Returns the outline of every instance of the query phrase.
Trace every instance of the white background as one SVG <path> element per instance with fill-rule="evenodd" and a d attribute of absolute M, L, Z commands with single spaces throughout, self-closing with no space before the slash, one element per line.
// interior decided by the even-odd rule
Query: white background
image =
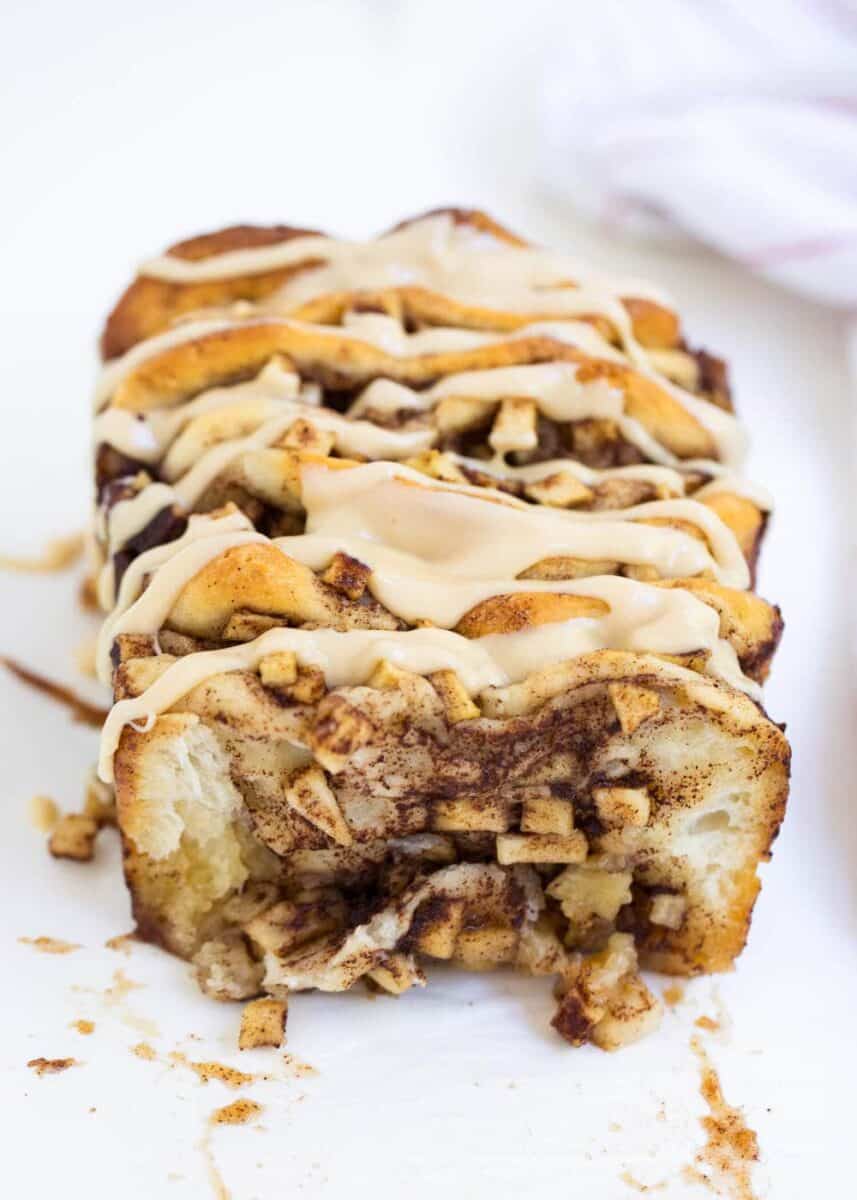
<path fill-rule="evenodd" d="M 288 1048 L 319 1069 L 315 1077 L 297 1079 L 274 1052 L 240 1066 L 280 1077 L 243 1090 L 266 1106 L 258 1126 L 214 1131 L 211 1150 L 234 1200 L 285 1196 L 632 1197 L 623 1170 L 648 1184 L 666 1180 L 665 1198 L 696 1195 L 679 1171 L 701 1142 L 698 1067 L 688 1044 L 695 1016 L 724 1004 L 732 1020 L 727 1036 L 707 1039 L 728 1099 L 743 1106 L 763 1148 L 756 1187 L 774 1200 L 851 1194 L 855 1055 L 855 732 L 850 614 L 851 400 L 838 318 L 760 283 L 700 251 L 665 254 L 624 244 L 581 226 L 537 185 L 539 68 L 557 22 L 577 20 L 585 37 L 585 9 L 576 5 L 257 3 L 114 3 L 20 3 L 10 10 L 0 50 L 3 185 L 0 191 L 0 405 L 0 551 L 34 552 L 44 537 L 81 527 L 87 513 L 88 392 L 98 325 L 138 259 L 187 234 L 238 220 L 303 224 L 360 236 L 439 203 L 483 206 L 522 231 L 606 267 L 652 277 L 672 290 L 693 339 L 730 356 L 740 408 L 754 435 L 753 475 L 773 489 L 779 504 L 764 555 L 760 590 L 783 606 L 788 630 L 766 697 L 773 718 L 787 721 L 796 753 L 792 805 L 759 901 L 749 948 L 734 975 L 693 985 L 658 1036 L 618 1055 L 569 1050 L 545 1031 L 552 1003 L 541 982 L 439 973 L 425 992 L 398 1001 L 299 996 L 292 1004 Z M 0 738 L 4 799 L 0 845 L 0 941 L 4 1016 L 0 1029 L 4 1195 L 193 1198 L 217 1195 L 200 1146 L 209 1112 L 235 1096 L 163 1061 L 170 1050 L 232 1062 L 238 1011 L 198 997 L 183 965 L 143 946 L 122 958 L 102 943 L 130 926 L 114 842 L 105 836 L 94 868 L 51 862 L 25 814 L 30 795 L 43 791 L 76 808 L 95 738 L 46 701 L 2 677 Z M 88 622 L 73 606 L 74 580 L 7 575 L 0 580 L 0 650 L 72 682 L 72 653 Z M 16 940 L 48 934 L 84 944 L 74 955 L 48 958 Z M 84 1066 L 38 1080 L 24 1064 L 35 1055 L 79 1057 Z M 117 967 L 146 987 L 113 1006 L 89 988 L 104 991 Z M 141 1062 L 127 1048 L 146 1035 L 162 1061 Z M 95 1019 L 97 1032 L 85 1039 L 67 1027 L 79 1016 Z"/>

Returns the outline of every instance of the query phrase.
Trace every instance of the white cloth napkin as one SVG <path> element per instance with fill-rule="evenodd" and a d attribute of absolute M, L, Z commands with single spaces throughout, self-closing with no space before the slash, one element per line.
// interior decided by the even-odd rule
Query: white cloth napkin
<path fill-rule="evenodd" d="M 857 0 L 599 0 L 586 4 L 586 22 L 566 21 L 545 76 L 546 173 L 551 184 L 603 224 L 635 234 L 695 237 L 775 281 L 823 302 L 857 312 Z"/>

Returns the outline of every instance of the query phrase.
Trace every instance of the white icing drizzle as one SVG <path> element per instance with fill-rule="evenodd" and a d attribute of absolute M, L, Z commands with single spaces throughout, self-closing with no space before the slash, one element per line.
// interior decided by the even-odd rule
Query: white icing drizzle
<path fill-rule="evenodd" d="M 363 683 L 382 657 L 420 674 L 451 667 L 471 694 L 519 681 L 542 668 L 603 648 L 661 654 L 708 652 L 707 672 L 756 698 L 760 689 L 742 674 L 733 645 L 720 637 L 718 613 L 688 590 L 657 587 L 612 575 L 565 581 L 520 580 L 515 577 L 541 559 L 562 556 L 655 567 L 662 578 L 708 577 L 733 587 L 748 587 L 750 574 L 734 535 L 702 498 L 729 492 L 769 508 L 768 497 L 734 474 L 746 451 L 743 431 L 734 416 L 674 385 L 653 369 L 619 297 L 646 295 L 637 285 L 617 286 L 594 280 L 569 288 L 582 275 L 566 257 L 527 247 L 518 249 L 441 214 L 366 244 L 312 236 L 192 262 L 167 255 L 144 266 L 140 274 L 184 284 L 254 274 L 321 258 L 322 265 L 298 272 L 265 301 L 194 314 L 107 365 L 97 387 L 95 439 L 139 461 L 157 465 L 162 478 L 105 514 L 102 534 L 111 555 L 169 503 L 189 512 L 217 477 L 243 454 L 273 445 L 300 416 L 333 434 L 339 454 L 379 460 L 348 469 L 303 466 L 301 495 L 307 512 L 306 533 L 270 542 L 237 510 L 220 517 L 192 515 L 183 537 L 141 554 L 129 565 L 98 644 L 98 672 L 109 682 L 111 647 L 119 633 L 158 635 L 185 586 L 207 565 L 233 547 L 264 542 L 312 570 L 320 570 L 341 550 L 371 567 L 369 590 L 382 605 L 405 621 L 431 620 L 434 627 L 403 632 L 275 629 L 242 646 L 189 654 L 175 661 L 142 695 L 115 703 L 104 728 L 99 769 L 104 780 L 112 778 L 112 759 L 125 724 L 143 729 L 200 683 L 220 672 L 253 669 L 267 653 L 293 649 L 302 664 L 320 666 L 330 687 Z M 526 337 L 549 337 L 597 358 L 630 365 L 670 394 L 709 433 L 720 461 L 681 461 L 626 412 L 623 393 L 604 379 L 579 383 L 577 363 L 556 362 L 458 372 L 421 391 L 380 377 L 364 388 L 345 417 L 320 406 L 321 392 L 273 359 L 252 382 L 210 389 L 183 404 L 137 416 L 108 406 L 116 386 L 150 356 L 210 333 L 273 321 L 287 328 L 369 344 L 396 358 L 474 349 Z M 494 404 L 506 397 L 529 397 L 546 417 L 562 422 L 609 417 L 648 461 L 644 464 L 598 471 L 566 458 L 516 468 L 504 461 L 505 445 L 487 462 L 449 453 L 452 462 L 506 479 L 533 482 L 564 470 L 590 486 L 611 478 L 643 480 L 674 496 L 622 510 L 580 512 L 528 505 L 494 489 L 436 482 L 400 464 L 436 442 L 432 428 L 387 429 L 361 417 L 376 412 L 425 413 L 452 395 Z M 328 293 L 402 286 L 421 286 L 459 302 L 496 310 L 556 314 L 508 334 L 432 326 L 411 334 L 389 315 L 347 312 L 341 326 L 323 327 L 287 319 L 297 306 Z M 451 631 L 465 613 L 491 597 L 522 592 L 578 595 L 603 601 L 606 611 L 472 640 Z M 619 335 L 621 350 L 607 342 L 582 316 L 605 316 Z M 711 480 L 690 499 L 685 496 L 688 473 L 699 471 Z M 673 527 L 648 524 L 653 520 L 688 522 L 701 531 L 704 541 Z M 113 579 L 110 560 L 101 575 L 102 596 L 109 600 Z"/>
<path fill-rule="evenodd" d="M 332 432 L 339 453 L 374 459 L 400 460 L 425 450 L 435 438 L 429 429 L 389 430 L 359 418 L 359 414 L 370 409 L 427 408 L 445 395 L 458 394 L 487 398 L 510 392 L 535 397 L 547 414 L 567 421 L 587 416 L 608 416 L 617 421 L 628 440 L 635 441 L 651 460 L 678 462 L 635 421 L 624 416 L 622 394 L 600 381 L 579 386 L 574 365 L 546 364 L 462 373 L 445 379 L 423 393 L 383 379 L 370 384 L 359 397 L 347 418 L 317 406 L 317 389 L 301 392 L 299 377 L 273 359 L 253 381 L 206 391 L 178 409 L 156 410 L 141 420 L 133 414 L 110 409 L 96 417 L 96 442 L 108 439 L 122 451 L 154 462 L 162 455 L 161 474 L 175 482 L 175 491 L 169 499 L 158 484 L 150 504 L 139 497 L 119 521 L 111 519 L 108 557 L 143 527 L 156 510 L 154 496 L 190 509 L 219 475 L 245 453 L 271 445 L 278 440 L 298 417 L 310 418 L 317 427 Z M 234 426 L 257 426 L 244 436 L 225 438 L 206 449 L 200 446 L 196 421 L 219 412 Z M 520 479 L 539 479 L 552 472 L 543 464 L 518 469 Z M 569 459 L 561 464 L 584 481 L 597 479 L 597 474 Z M 620 469 L 631 477 L 650 478 L 657 467 L 647 466 Z M 102 575 L 102 596 L 110 600 L 109 570 Z M 674 485 L 681 478 L 673 465 L 668 477 Z M 516 469 L 507 467 L 504 472 L 514 478 Z M 721 465 L 702 462 L 699 469 Z M 214 437 L 210 428 L 201 436 Z"/>
<path fill-rule="evenodd" d="M 560 472 L 571 474 L 582 483 L 593 488 L 612 479 L 634 480 L 648 483 L 678 495 L 684 495 L 687 482 L 686 474 L 676 469 L 649 464 L 636 464 L 611 468 L 591 468 L 571 458 L 561 458 L 541 461 L 519 466 L 507 463 L 504 455 L 498 453 L 491 459 L 479 459 L 446 450 L 447 457 L 455 464 L 496 478 L 499 483 L 505 480 L 534 484 Z"/>
<path fill-rule="evenodd" d="M 621 510 L 579 512 L 529 505 L 495 490 L 460 484 L 439 484 L 402 465 L 376 461 L 343 471 L 306 465 L 302 470 L 302 496 L 307 515 L 305 533 L 337 537 L 348 535 L 415 554 L 431 562 L 442 561 L 457 574 L 480 577 L 487 572 L 512 576 L 541 559 L 562 554 L 588 559 L 652 565 L 665 577 L 684 577 L 708 573 L 725 585 L 741 588 L 749 586 L 749 570 L 734 535 L 713 511 L 691 499 L 656 501 Z M 642 524 L 657 518 L 687 521 L 701 529 L 709 545 L 678 529 Z"/>
<path fill-rule="evenodd" d="M 329 293 L 420 285 L 459 301 L 494 308 L 573 315 L 619 309 L 619 295 L 663 299 L 648 285 L 633 282 L 611 284 L 590 274 L 582 283 L 580 265 L 568 256 L 539 248 L 514 246 L 464 223 L 456 223 L 449 214 L 434 214 L 369 242 L 351 242 L 318 235 L 306 235 L 272 245 L 229 251 L 194 261 L 167 254 L 143 263 L 138 274 L 176 283 L 195 283 L 263 273 L 322 258 L 324 264 L 304 271 L 284 283 L 279 291 L 278 298 L 296 305 Z M 579 286 L 567 287 L 572 280 Z"/>
<path fill-rule="evenodd" d="M 569 473 L 586 485 L 594 488 L 611 479 L 635 480 L 648 483 L 679 496 L 685 495 L 689 475 L 698 474 L 713 477 L 693 492 L 693 498 L 697 500 L 716 494 L 727 493 L 748 499 L 762 511 L 769 512 L 773 507 L 773 499 L 770 492 L 760 485 L 712 460 L 686 460 L 681 463 L 681 470 L 649 464 L 636 464 L 613 468 L 593 469 L 573 459 L 552 459 L 521 466 L 509 465 L 501 454 L 490 460 L 482 460 L 447 451 L 447 455 L 455 464 L 496 477 L 499 483 L 504 479 L 526 483 L 537 482 L 559 472 Z"/>
<path fill-rule="evenodd" d="M 99 604 L 106 609 L 113 603 L 115 591 L 113 554 L 139 532 L 161 511 L 175 502 L 175 494 L 172 488 L 162 483 L 151 483 L 132 497 L 118 502 L 108 509 L 100 509 L 103 519 L 102 540 L 108 548 L 107 558 L 98 576 L 96 585 Z"/>
<path fill-rule="evenodd" d="M 158 713 L 165 711 L 200 684 L 218 673 L 254 669 L 266 654 L 293 650 L 301 664 L 320 667 L 330 688 L 364 683 L 380 660 L 385 659 L 406 670 L 421 674 L 453 668 L 470 694 L 522 680 L 539 669 L 602 648 L 678 653 L 700 648 L 688 635 L 697 631 L 675 620 L 668 601 L 646 627 L 635 626 L 636 612 L 629 618 L 627 610 L 620 605 L 606 617 L 563 621 L 522 631 L 470 640 L 443 629 L 422 629 L 405 632 L 275 629 L 237 647 L 193 653 L 177 660 L 140 696 L 121 700 L 112 707 L 102 733 L 98 775 L 107 783 L 113 780 L 113 757 L 126 724 L 149 730 Z M 740 675 L 732 648 L 720 641 L 717 648 L 722 661 L 732 660 L 731 676 Z M 744 690 L 753 696 L 759 693 L 755 685 L 746 680 Z M 658 599 L 673 598 L 687 593 L 662 591 Z M 714 611 L 700 605 L 715 622 Z"/>
<path fill-rule="evenodd" d="M 256 533 L 250 521 L 239 510 L 218 517 L 196 514 L 190 517 L 186 531 L 180 538 L 157 546 L 139 555 L 130 563 L 123 576 L 113 609 L 101 626 L 96 643 L 96 673 L 103 682 L 109 684 L 112 676 L 111 653 L 114 640 L 121 633 L 152 634 L 160 629 L 181 590 L 197 572 L 231 546 L 266 541 L 264 535 Z"/>
<path fill-rule="evenodd" d="M 191 402 L 173 409 L 155 410 L 143 416 L 116 409 L 108 409 L 95 419 L 95 444 L 105 443 L 143 462 L 154 463 L 162 459 L 165 477 L 174 479 L 180 476 L 188 459 L 197 457 L 197 448 L 192 444 L 185 453 L 174 445 L 197 419 L 222 410 L 227 422 L 232 414 L 243 423 L 257 425 L 280 418 L 289 418 L 289 424 L 300 418 L 306 419 L 319 429 L 334 433 L 336 447 L 344 456 L 381 457 L 396 460 L 414 455 L 431 445 L 435 437 L 430 429 L 402 430 L 387 429 L 368 422 L 351 420 L 319 405 L 316 385 L 307 385 L 298 393 L 278 392 L 277 379 L 298 379 L 293 373 L 283 371 L 276 362 L 270 362 L 255 380 L 203 392 Z M 224 439 L 235 444 L 238 438 Z"/>
<path fill-rule="evenodd" d="M 525 506 L 498 493 L 453 485 L 436 486 L 416 473 L 381 462 L 340 472 L 306 466 L 302 473 L 308 533 L 272 542 L 284 553 L 314 570 L 321 570 L 339 550 L 371 566 L 370 591 L 390 612 L 411 623 L 424 618 L 445 629 L 454 626 L 471 607 L 493 596 L 523 592 L 567 593 L 601 598 L 641 629 L 650 627 L 646 606 L 668 606 L 673 628 L 693 631 L 690 642 L 721 654 L 717 615 L 695 597 L 680 590 L 658 589 L 614 576 L 565 581 L 516 580 L 517 575 L 537 560 L 557 554 L 620 559 L 624 543 L 636 561 L 656 564 L 665 577 L 735 572 L 746 585 L 746 567 L 730 533 L 714 514 L 705 510 L 704 523 L 729 560 L 728 568 L 721 567 L 701 543 L 678 530 L 647 526 L 641 531 L 629 520 L 607 513 L 573 515 Z M 221 519 L 195 516 L 182 539 L 140 555 L 127 570 L 114 611 L 102 628 L 97 651 L 98 674 L 108 683 L 110 675 L 110 650 L 115 636 L 124 632 L 154 634 L 162 627 L 184 587 L 203 567 L 236 545 L 268 541 L 242 517 Z M 666 502 L 625 511 L 624 518 L 642 513 L 675 517 L 700 506 L 690 502 Z M 743 681 L 733 656 L 719 667 L 733 683 Z"/>
<path fill-rule="evenodd" d="M 443 396 L 464 395 L 490 402 L 507 395 L 527 396 L 534 400 L 545 415 L 557 420 L 573 420 L 594 416 L 608 416 L 618 421 L 624 435 L 653 460 L 675 466 L 678 461 L 634 420 L 625 416 L 622 393 L 601 379 L 581 384 L 577 381 L 578 363 L 556 363 L 476 370 L 447 376 L 431 387 L 421 391 L 382 378 L 371 382 L 355 402 L 349 414 L 355 417 L 368 408 L 390 411 L 401 408 L 427 411 Z M 652 379 L 661 389 L 668 391 L 713 438 L 721 461 L 735 467 L 740 465 L 746 452 L 746 437 L 734 415 L 680 388 L 637 362 L 634 369 Z M 148 342 L 132 348 L 124 357 L 106 365 L 110 380 L 109 387 L 102 381 L 96 394 L 101 408 L 122 378 L 149 355 L 142 353 Z M 431 352 L 451 331 L 437 326 L 417 334 L 401 334 L 404 340 L 420 339 L 420 354 Z M 282 319 L 277 324 L 317 335 L 343 337 L 342 326 L 316 326 Z M 495 334 L 486 342 L 483 335 L 467 333 L 476 345 L 502 344 L 532 335 L 530 327 L 507 335 Z M 170 346 L 200 337 L 199 323 L 194 322 L 171 330 Z M 566 330 L 565 341 L 588 348 L 592 342 Z M 228 322 L 211 323 L 214 330 L 231 327 Z M 233 321 L 231 328 L 247 326 L 247 321 Z M 406 352 L 395 357 L 412 357 L 410 344 Z"/>
<path fill-rule="evenodd" d="M 385 378 L 376 379 L 363 390 L 349 409 L 349 416 L 361 416 L 368 411 L 393 412 L 400 410 L 429 411 L 444 397 L 463 396 L 490 404 L 505 396 L 525 397 L 533 400 L 544 415 L 556 421 L 567 422 L 594 417 L 614 419 L 625 438 L 640 449 L 649 460 L 663 465 L 678 466 L 681 461 L 659 442 L 636 420 L 626 415 L 623 393 L 604 379 L 578 382 L 578 364 L 560 362 L 490 368 L 447 375 L 429 388 L 418 390 Z M 722 462 L 736 467 L 744 459 L 745 437 L 734 417 L 713 405 L 687 393 L 680 393 L 680 402 L 713 437 Z M 665 381 L 658 380 L 660 387 L 666 387 Z"/>

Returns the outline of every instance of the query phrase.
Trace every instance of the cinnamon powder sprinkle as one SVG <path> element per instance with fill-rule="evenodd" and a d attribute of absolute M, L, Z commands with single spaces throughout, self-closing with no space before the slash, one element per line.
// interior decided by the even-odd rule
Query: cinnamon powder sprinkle
<path fill-rule="evenodd" d="M 230 1104 L 217 1109 L 211 1114 L 210 1120 L 212 1124 L 244 1125 L 259 1115 L 263 1110 L 263 1106 L 252 1100 L 245 1098 L 240 1098 Z"/>
<path fill-rule="evenodd" d="M 27 1066 L 35 1071 L 36 1074 L 41 1077 L 47 1074 L 56 1074 L 64 1071 L 73 1066 L 80 1065 L 74 1057 L 54 1059 L 49 1059 L 42 1057 L 38 1057 L 28 1061 Z"/>
<path fill-rule="evenodd" d="M 101 729 L 108 711 L 81 698 L 71 689 L 47 678 L 33 671 L 8 657 L 0 657 L 0 663 L 22 682 L 68 708 L 74 720 Z"/>
<path fill-rule="evenodd" d="M 709 1108 L 709 1114 L 700 1119 L 707 1136 L 706 1144 L 695 1156 L 695 1166 L 685 1168 L 684 1174 L 687 1179 L 704 1185 L 716 1195 L 733 1200 L 758 1200 L 752 1185 L 751 1173 L 753 1164 L 759 1160 L 759 1147 L 756 1133 L 748 1127 L 741 1109 L 726 1103 L 717 1073 L 698 1037 L 691 1038 L 691 1048 L 699 1060 L 701 1069 L 700 1091 Z"/>
<path fill-rule="evenodd" d="M 78 944 L 46 936 L 32 937 L 18 937 L 18 943 L 30 945 L 39 951 L 46 954 L 59 955 L 68 954 L 82 947 Z"/>

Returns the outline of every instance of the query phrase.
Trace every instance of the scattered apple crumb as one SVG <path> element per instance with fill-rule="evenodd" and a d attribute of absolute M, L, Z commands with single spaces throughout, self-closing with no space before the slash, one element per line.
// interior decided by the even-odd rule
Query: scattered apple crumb
<path fill-rule="evenodd" d="M 70 1028 L 72 1028 L 82 1035 L 91 1035 L 95 1029 L 95 1024 L 92 1020 L 86 1019 L 77 1019 L 70 1024 Z"/>
<path fill-rule="evenodd" d="M 678 985 L 673 984 L 666 987 L 663 992 L 663 998 L 668 1006 L 673 1007 L 680 1003 L 684 998 L 685 993 L 684 988 Z"/>
<path fill-rule="evenodd" d="M 50 1059 L 43 1057 L 38 1057 L 32 1059 L 27 1062 L 27 1066 L 35 1071 L 36 1074 L 41 1077 L 47 1074 L 57 1074 L 77 1065 L 81 1065 L 75 1058 L 71 1057 L 66 1058 Z"/>
<path fill-rule="evenodd" d="M 214 1110 L 210 1118 L 212 1124 L 244 1125 L 259 1115 L 263 1110 L 263 1106 L 253 1100 L 245 1098 L 240 1098 L 230 1104 Z"/>
<path fill-rule="evenodd" d="M 144 1042 L 140 1042 L 131 1047 L 131 1052 L 136 1056 L 147 1061 L 155 1061 L 157 1058 L 157 1051 L 148 1043 Z"/>
<path fill-rule="evenodd" d="M 29 802 L 29 815 L 32 823 L 40 832 L 51 833 L 55 827 L 60 817 L 60 811 L 55 801 L 50 796 L 40 794 L 32 797 Z"/>
<path fill-rule="evenodd" d="M 80 944 L 72 943 L 63 940 L 46 936 L 32 937 L 19 937 L 17 942 L 31 946 L 43 953 L 55 955 L 67 954 L 81 948 Z"/>
<path fill-rule="evenodd" d="M 702 1015 L 694 1021 L 695 1026 L 708 1032 L 716 1032 L 720 1031 L 721 1027 L 720 1023 L 713 1018 L 707 1015 Z"/>

